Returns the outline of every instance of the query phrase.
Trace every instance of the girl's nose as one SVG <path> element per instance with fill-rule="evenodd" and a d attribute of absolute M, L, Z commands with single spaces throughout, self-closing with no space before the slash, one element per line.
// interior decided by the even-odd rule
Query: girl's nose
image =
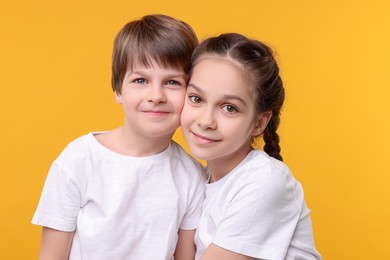
<path fill-rule="evenodd" d="M 217 123 L 213 114 L 211 111 L 207 111 L 203 113 L 202 113 L 198 119 L 197 122 L 198 126 L 203 129 L 216 129 L 217 127 Z"/>

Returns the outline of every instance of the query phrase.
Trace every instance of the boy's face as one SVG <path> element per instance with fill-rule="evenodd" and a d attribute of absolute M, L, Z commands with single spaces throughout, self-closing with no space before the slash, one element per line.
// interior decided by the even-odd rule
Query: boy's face
<path fill-rule="evenodd" d="M 132 69 L 127 71 L 122 86 L 122 94 L 116 93 L 117 102 L 123 104 L 125 116 L 125 128 L 134 136 L 152 138 L 171 137 L 180 124 L 180 115 L 183 107 L 186 88 L 186 75 L 181 69 L 167 68 L 163 68 L 153 61 L 150 67 L 135 64 Z"/>

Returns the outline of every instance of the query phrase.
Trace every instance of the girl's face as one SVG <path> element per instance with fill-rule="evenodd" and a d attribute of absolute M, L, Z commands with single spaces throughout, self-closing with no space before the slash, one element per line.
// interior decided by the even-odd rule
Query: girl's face
<path fill-rule="evenodd" d="M 252 137 L 259 134 L 258 123 L 260 120 L 255 111 L 255 97 L 250 84 L 250 80 L 242 68 L 234 62 L 226 58 L 211 56 L 207 56 L 200 59 L 195 66 L 187 90 L 185 103 L 181 117 L 181 121 L 183 133 L 192 154 L 198 158 L 210 162 L 216 160 L 227 163 L 236 162 L 242 160 L 246 155 L 250 149 Z"/>

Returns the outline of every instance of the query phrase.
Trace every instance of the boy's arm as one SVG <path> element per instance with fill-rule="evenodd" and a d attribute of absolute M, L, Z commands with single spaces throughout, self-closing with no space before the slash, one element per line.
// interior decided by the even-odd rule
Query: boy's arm
<path fill-rule="evenodd" d="M 194 242 L 194 240 L 195 230 L 183 230 L 179 229 L 178 234 L 178 240 L 175 251 L 174 255 L 174 259 L 177 260 L 192 260 L 195 258 L 195 254 L 196 248 Z"/>
<path fill-rule="evenodd" d="M 42 238 L 40 251 L 39 260 L 63 260 L 61 259 L 67 260 L 69 256 L 71 246 L 74 232 L 68 232 L 56 230 L 51 228 L 43 227 L 42 230 Z"/>
<path fill-rule="evenodd" d="M 223 248 L 211 243 L 201 258 L 201 260 L 212 260 L 216 259 L 233 260 L 252 260 L 253 258 L 236 253 Z"/>

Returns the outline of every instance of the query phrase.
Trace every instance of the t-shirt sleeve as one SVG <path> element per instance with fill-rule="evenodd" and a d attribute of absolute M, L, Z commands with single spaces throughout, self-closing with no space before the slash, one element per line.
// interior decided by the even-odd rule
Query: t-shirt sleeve
<path fill-rule="evenodd" d="M 237 180 L 233 188 L 225 202 L 224 209 L 214 238 L 213 243 L 221 247 L 238 253 L 257 258 L 272 259 L 284 259 L 300 215 L 300 208 L 296 200 L 294 189 L 301 188 L 299 182 L 290 182 L 286 175 L 265 170 L 252 173 L 247 173 L 248 177 Z M 293 187 L 297 185 L 300 187 Z"/>
<path fill-rule="evenodd" d="M 79 189 L 67 172 L 61 168 L 59 164 L 55 161 L 50 168 L 41 196 L 37 209 L 33 217 L 32 222 L 34 224 L 43 226 L 63 231 L 74 231 L 76 227 L 78 213 L 81 207 L 81 197 Z"/>
<path fill-rule="evenodd" d="M 185 230 L 192 230 L 197 228 L 199 223 L 201 213 L 202 209 L 202 204 L 204 199 L 205 189 L 205 184 L 206 180 L 204 175 L 202 171 L 200 166 L 197 174 L 199 174 L 193 189 L 192 192 L 192 199 L 191 199 L 188 207 L 180 226 L 180 229 Z"/>
<path fill-rule="evenodd" d="M 310 216 L 310 211 L 307 207 L 305 202 L 302 211 L 298 226 L 295 230 L 292 240 L 290 243 L 285 260 L 292 260 L 296 259 L 309 260 L 320 260 L 323 258 L 316 249 L 314 242 L 312 227 L 312 224 Z"/>

